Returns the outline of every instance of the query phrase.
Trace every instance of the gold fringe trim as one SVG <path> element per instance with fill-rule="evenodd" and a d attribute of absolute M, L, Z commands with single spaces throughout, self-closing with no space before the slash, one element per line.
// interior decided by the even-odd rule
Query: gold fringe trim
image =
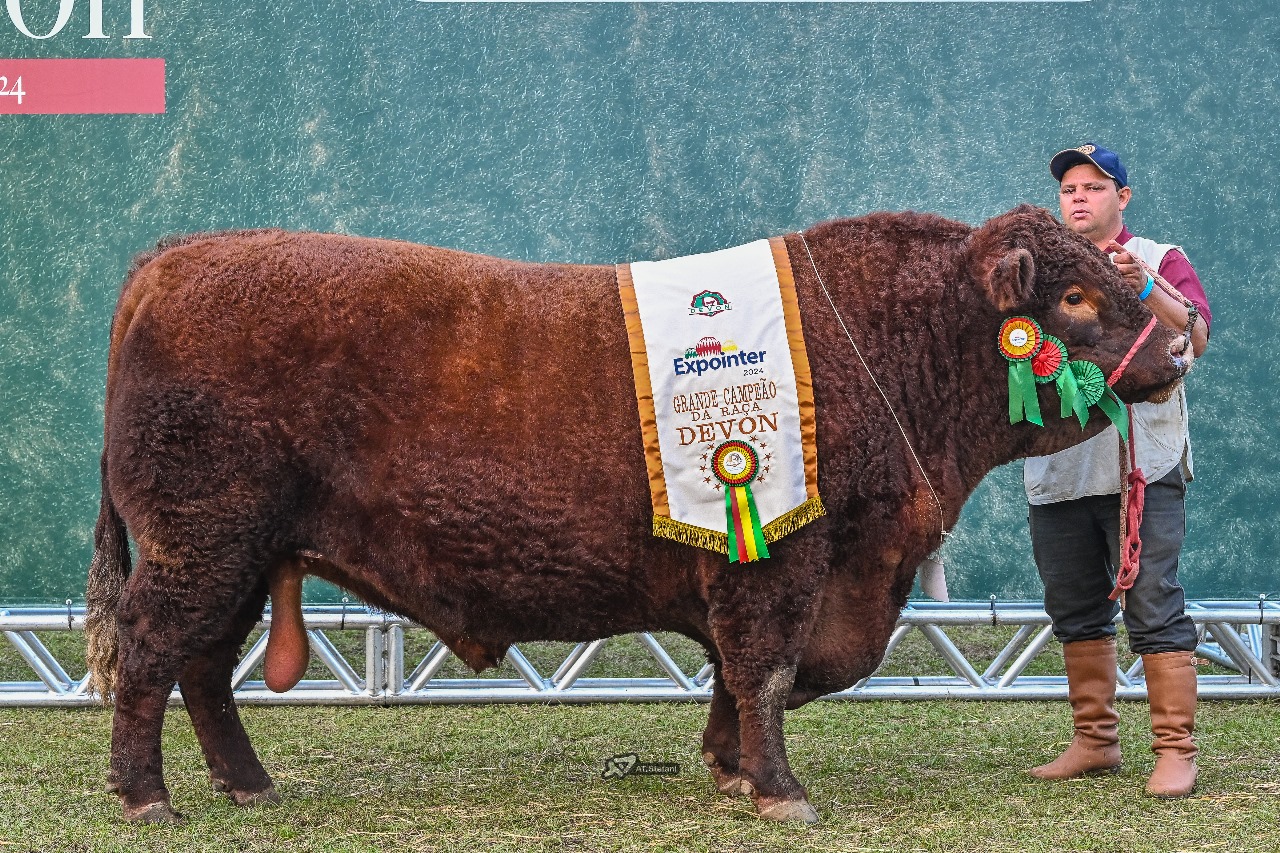
<path fill-rule="evenodd" d="M 766 542 L 775 542 L 785 536 L 798 530 L 805 525 L 826 515 L 825 509 L 819 496 L 810 499 L 764 526 L 763 533 Z"/>
<path fill-rule="evenodd" d="M 713 551 L 728 555 L 728 535 L 662 516 L 655 515 L 653 519 L 653 535 L 669 539 L 680 543 Z"/>
<path fill-rule="evenodd" d="M 728 554 L 728 539 L 727 534 L 703 528 L 663 516 L 654 515 L 652 531 L 654 535 L 688 545 L 724 554 Z M 785 536 L 798 530 L 805 525 L 827 514 L 820 497 L 813 497 L 763 527 L 763 534 L 766 542 L 775 542 Z"/>

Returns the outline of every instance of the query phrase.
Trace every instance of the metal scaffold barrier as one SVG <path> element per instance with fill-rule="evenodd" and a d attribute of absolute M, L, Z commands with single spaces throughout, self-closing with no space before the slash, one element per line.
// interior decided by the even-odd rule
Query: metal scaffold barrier
<path fill-rule="evenodd" d="M 371 705 L 437 704 L 705 701 L 710 698 L 712 667 L 700 664 L 693 672 L 681 666 L 658 638 L 650 634 L 631 635 L 664 675 L 592 677 L 592 666 L 615 638 L 577 644 L 554 667 L 539 669 L 514 645 L 505 658 L 518 677 L 461 677 L 449 673 L 451 652 L 436 640 L 422 656 L 406 651 L 406 632 L 420 639 L 422 631 L 406 620 L 355 606 L 308 606 L 304 615 L 312 657 L 326 677 L 305 679 L 285 694 L 268 691 L 259 674 L 268 634 L 261 634 L 243 657 L 232 676 L 236 697 L 241 704 Z M 1052 645 L 1049 619 L 1038 602 L 991 602 L 940 604 L 913 601 L 902 613 L 884 658 L 892 663 L 894 651 L 912 634 L 920 634 L 946 674 L 875 674 L 847 690 L 827 696 L 826 700 L 1065 699 L 1065 675 L 1034 674 L 1033 662 Z M 1198 680 L 1202 699 L 1280 698 L 1280 606 L 1261 598 L 1256 601 L 1200 601 L 1187 606 L 1199 629 L 1198 656 L 1207 663 Z M 0 610 L 0 627 L 12 651 L 0 658 L 7 674 L 0 684 L 0 706 L 52 707 L 94 705 L 99 700 L 88 694 L 85 674 L 73 678 L 45 642 L 53 636 L 84 631 L 84 611 L 68 605 L 62 608 L 13 608 Z M 1118 674 L 1120 699 L 1146 698 L 1140 658 Z M 999 649 L 989 662 L 961 649 L 965 645 Z M 966 639 L 958 645 L 952 634 L 963 629 Z M 363 634 L 363 644 L 352 641 L 351 631 Z M 269 610 L 260 627 L 270 630 Z M 67 643 L 52 643 L 66 655 Z M 8 676 L 21 669 L 23 681 Z M 182 701 L 176 689 L 171 701 Z"/>

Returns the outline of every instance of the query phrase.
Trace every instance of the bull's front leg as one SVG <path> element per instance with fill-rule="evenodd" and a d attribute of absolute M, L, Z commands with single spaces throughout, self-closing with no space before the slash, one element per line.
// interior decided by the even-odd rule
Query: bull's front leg
<path fill-rule="evenodd" d="M 794 682 L 796 671 L 796 664 L 765 666 L 737 665 L 727 660 L 722 668 L 727 687 L 737 698 L 740 751 L 738 767 L 741 788 L 751 797 L 761 818 L 780 821 L 800 820 L 812 824 L 818 821 L 817 813 L 808 801 L 806 791 L 791 772 L 783 735 L 784 710 Z"/>
<path fill-rule="evenodd" d="M 717 662 L 717 687 L 722 683 L 726 692 L 713 694 L 712 715 L 704 742 L 725 774 L 716 781 L 730 783 L 733 726 L 724 718 L 737 710 L 737 789 L 750 795 L 762 819 L 818 821 L 804 789 L 791 772 L 783 736 L 783 716 L 821 597 L 818 592 L 828 561 L 823 539 L 810 539 L 803 548 L 791 542 L 779 542 L 769 565 L 729 566 L 717 555 L 708 555 L 700 568 L 707 580 L 708 632 Z"/>
<path fill-rule="evenodd" d="M 729 796 L 748 795 L 752 788 L 742 777 L 739 767 L 740 753 L 740 738 L 737 700 L 725 686 L 720 662 L 714 661 L 715 671 L 712 696 L 707 726 L 704 731 L 702 757 L 712 776 L 719 791 Z"/>

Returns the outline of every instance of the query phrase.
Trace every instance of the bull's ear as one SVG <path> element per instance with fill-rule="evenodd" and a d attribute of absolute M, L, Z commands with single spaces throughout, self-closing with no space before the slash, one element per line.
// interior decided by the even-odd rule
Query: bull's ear
<path fill-rule="evenodd" d="M 990 260 L 990 264 L 981 274 L 981 281 L 992 304 L 1001 312 L 1008 312 L 1030 300 L 1034 290 L 1035 265 L 1032 255 L 1026 249 L 1014 248 L 1005 250 Z"/>

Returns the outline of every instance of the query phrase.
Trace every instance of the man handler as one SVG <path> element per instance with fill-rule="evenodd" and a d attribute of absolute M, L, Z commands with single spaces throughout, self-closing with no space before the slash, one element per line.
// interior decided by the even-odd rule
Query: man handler
<path fill-rule="evenodd" d="M 1056 780 L 1119 770 L 1121 763 L 1116 710 L 1117 659 L 1114 618 L 1120 605 L 1109 598 L 1120 562 L 1119 525 L 1121 481 L 1118 432 L 1113 425 L 1089 441 L 1049 456 L 1028 458 L 1023 469 L 1034 555 L 1045 589 L 1045 606 L 1063 648 L 1075 728 L 1070 746 L 1055 761 L 1028 771 L 1038 778 Z M 1195 789 L 1197 748 L 1192 738 L 1196 702 L 1195 625 L 1187 615 L 1177 570 L 1184 533 L 1185 482 L 1193 477 L 1185 391 L 1181 384 L 1167 402 L 1134 404 L 1131 421 L 1137 464 L 1148 482 L 1141 528 L 1141 569 L 1125 597 L 1124 620 L 1131 650 L 1143 656 L 1157 763 L 1145 789 L 1154 797 L 1187 797 Z M 1211 314 L 1199 279 L 1180 248 L 1136 237 L 1123 225 L 1122 214 L 1132 197 L 1125 168 L 1114 151 L 1090 143 L 1060 152 L 1051 159 L 1050 172 L 1060 183 L 1059 201 L 1064 224 L 1110 254 L 1120 273 L 1163 325 L 1183 331 L 1191 320 L 1187 305 L 1150 280 L 1134 257 L 1141 258 L 1195 305 L 1199 314 L 1190 334 L 1194 355 L 1199 356 L 1207 344 Z"/>

